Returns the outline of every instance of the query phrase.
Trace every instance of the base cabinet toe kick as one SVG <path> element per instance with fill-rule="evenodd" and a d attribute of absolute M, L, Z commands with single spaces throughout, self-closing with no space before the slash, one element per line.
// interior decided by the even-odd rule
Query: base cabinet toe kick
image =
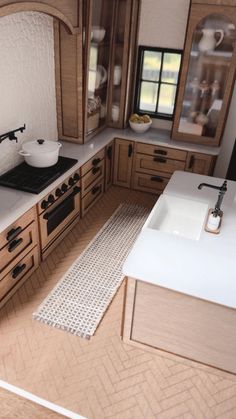
<path fill-rule="evenodd" d="M 165 351 L 199 363 L 214 367 L 230 373 L 236 374 L 236 310 L 228 307 L 203 300 L 132 278 L 127 277 L 123 316 L 122 337 L 124 342 L 137 346 Z"/>

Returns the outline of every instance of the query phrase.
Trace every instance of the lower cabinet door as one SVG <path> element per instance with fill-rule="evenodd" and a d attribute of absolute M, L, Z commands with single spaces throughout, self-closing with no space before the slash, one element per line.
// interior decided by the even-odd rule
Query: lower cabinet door
<path fill-rule="evenodd" d="M 92 188 L 82 199 L 82 216 L 84 216 L 89 209 L 93 206 L 102 195 L 104 191 L 104 179 L 102 179 L 102 180 L 92 187 Z"/>
<path fill-rule="evenodd" d="M 156 175 L 152 175 L 135 172 L 134 174 L 133 183 L 133 189 L 141 191 L 146 192 L 157 194 L 162 192 L 168 183 L 170 178 L 166 173 L 165 176 L 164 176 L 158 172 L 157 171 Z"/>
<path fill-rule="evenodd" d="M 134 145 L 132 141 L 125 140 L 119 139 L 115 139 L 115 149 L 114 172 L 114 178 L 113 183 L 118 186 L 121 186 L 129 188 L 131 187 L 132 161 L 133 163 L 133 151 Z"/>
<path fill-rule="evenodd" d="M 13 290 L 18 289 L 21 285 L 39 265 L 39 253 L 38 246 L 36 246 L 5 275 L 0 281 L 0 306 L 3 299 L 5 299 L 11 291 L 11 295 L 13 295 Z"/>
<path fill-rule="evenodd" d="M 213 172 L 216 159 L 215 156 L 213 156 L 205 154 L 192 152 L 188 152 L 188 154 L 186 162 L 185 171 L 206 175 L 212 175 Z"/>

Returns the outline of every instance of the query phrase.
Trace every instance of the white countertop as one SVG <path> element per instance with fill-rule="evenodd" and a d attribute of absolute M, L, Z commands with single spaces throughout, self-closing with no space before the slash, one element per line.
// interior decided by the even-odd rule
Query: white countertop
<path fill-rule="evenodd" d="M 143 134 L 137 134 L 128 128 L 123 130 L 108 128 L 103 131 L 84 145 L 80 145 L 73 143 L 62 141 L 63 147 L 61 148 L 60 155 L 77 159 L 78 163 L 57 179 L 47 188 L 39 194 L 37 195 L 0 186 L 0 233 L 33 206 L 37 203 L 52 190 L 55 188 L 69 176 L 78 169 L 95 154 L 108 144 L 113 139 L 117 137 L 139 142 L 144 142 L 150 144 L 157 144 L 185 150 L 189 150 L 214 155 L 218 155 L 220 148 L 202 146 L 184 143 L 180 141 L 176 142 L 170 139 L 170 132 L 166 130 L 151 129 Z"/>
<path fill-rule="evenodd" d="M 128 276 L 192 296 L 230 307 L 236 308 L 236 265 L 235 261 L 236 251 L 236 182 L 228 181 L 228 190 L 223 200 L 222 209 L 224 213 L 220 234 L 206 233 L 203 228 L 199 241 L 183 238 L 151 229 L 144 229 L 140 234 L 123 267 L 123 273 Z M 219 191 L 207 188 L 198 191 L 197 186 L 203 182 L 217 185 L 221 185 L 224 180 L 216 178 L 177 171 L 173 175 L 164 192 L 166 194 L 208 203 L 210 208 L 214 207 Z"/>

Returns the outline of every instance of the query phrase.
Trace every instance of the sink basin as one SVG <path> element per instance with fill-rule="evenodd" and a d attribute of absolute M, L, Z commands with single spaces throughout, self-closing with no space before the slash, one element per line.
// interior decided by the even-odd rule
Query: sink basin
<path fill-rule="evenodd" d="M 161 195 L 149 216 L 143 227 L 161 231 L 170 234 L 194 240 L 199 240 L 208 210 L 208 204 L 196 201 L 176 197 L 168 195 Z"/>

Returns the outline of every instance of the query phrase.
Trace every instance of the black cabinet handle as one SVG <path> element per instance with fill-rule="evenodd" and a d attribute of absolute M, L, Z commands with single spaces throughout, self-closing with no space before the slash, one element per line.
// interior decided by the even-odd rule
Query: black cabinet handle
<path fill-rule="evenodd" d="M 94 175 L 100 171 L 100 167 L 94 167 L 92 170 L 92 174 Z"/>
<path fill-rule="evenodd" d="M 10 243 L 8 247 L 8 252 L 10 252 L 10 253 L 14 250 L 23 242 L 23 238 L 19 238 L 18 240 L 15 240 Z"/>
<path fill-rule="evenodd" d="M 158 176 L 152 176 L 150 179 L 151 181 L 160 182 L 160 183 L 164 182 L 164 179 Z"/>
<path fill-rule="evenodd" d="M 131 157 L 133 152 L 133 148 L 132 144 L 129 144 L 128 149 L 128 157 Z"/>
<path fill-rule="evenodd" d="M 189 169 L 193 168 L 195 157 L 194 159 L 194 155 L 191 155 L 191 157 L 189 161 L 189 166 L 188 167 Z"/>
<path fill-rule="evenodd" d="M 156 162 L 165 163 L 168 161 L 164 158 L 160 157 L 154 157 L 154 159 L 152 159 Z"/>
<path fill-rule="evenodd" d="M 94 160 L 93 158 L 92 165 L 95 166 L 99 163 L 100 163 L 101 159 L 99 158 L 95 158 Z"/>
<path fill-rule="evenodd" d="M 154 153 L 162 155 L 167 155 L 167 151 L 159 149 L 155 149 L 154 152 Z"/>
<path fill-rule="evenodd" d="M 96 186 L 92 188 L 91 193 L 94 195 L 99 191 L 101 190 L 101 186 Z"/>
<path fill-rule="evenodd" d="M 19 276 L 21 272 L 22 273 L 26 267 L 26 264 L 21 264 L 23 265 L 19 265 L 14 268 L 12 272 L 12 277 L 13 279 L 17 278 L 18 274 Z"/>
<path fill-rule="evenodd" d="M 107 156 L 109 160 L 112 160 L 112 146 L 109 146 L 107 149 Z"/>
<path fill-rule="evenodd" d="M 6 239 L 9 241 L 10 241 L 16 237 L 20 232 L 21 234 L 22 228 L 23 227 L 18 226 L 20 227 L 18 227 L 14 229 L 14 228 L 8 232 Z"/>

